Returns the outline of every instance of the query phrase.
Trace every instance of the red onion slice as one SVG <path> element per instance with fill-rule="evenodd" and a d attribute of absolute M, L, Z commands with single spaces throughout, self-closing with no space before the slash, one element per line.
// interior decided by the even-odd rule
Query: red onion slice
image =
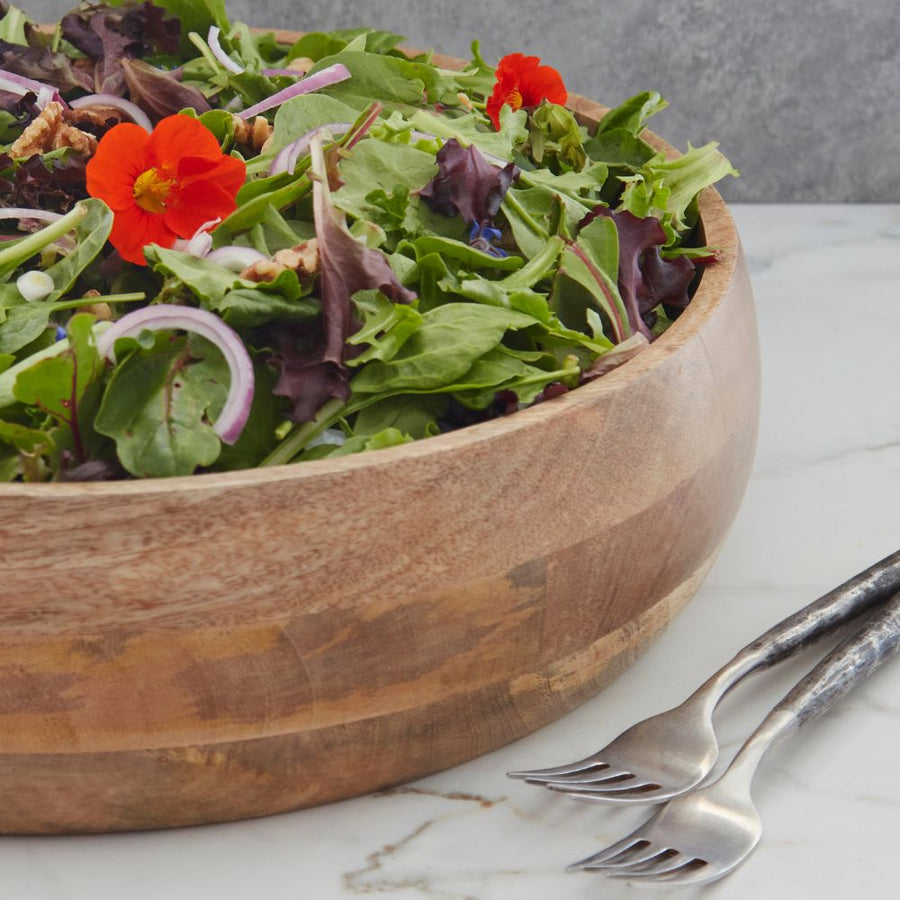
<path fill-rule="evenodd" d="M 351 129 L 353 123 L 344 122 L 342 123 L 328 123 L 313 129 L 309 131 L 296 140 L 287 145 L 276 155 L 271 164 L 268 171 L 269 176 L 285 173 L 292 173 L 300 157 L 307 151 L 314 136 L 322 131 L 327 130 L 336 137 L 341 136 Z"/>
<path fill-rule="evenodd" d="M 67 105 L 60 95 L 56 87 L 0 68 L 0 89 L 22 96 L 30 92 L 36 93 L 37 99 L 36 104 L 43 109 L 49 102 L 54 101 L 58 102 L 65 107 Z"/>
<path fill-rule="evenodd" d="M 233 74 L 243 74 L 246 70 L 229 56 L 221 45 L 220 38 L 220 27 L 213 25 L 208 29 L 207 42 L 214 56 L 227 70 Z"/>
<path fill-rule="evenodd" d="M 70 102 L 71 107 L 76 109 L 93 106 L 100 106 L 111 107 L 119 109 L 128 115 L 134 123 L 139 125 L 149 132 L 153 130 L 151 121 L 145 112 L 134 103 L 124 98 L 104 93 L 85 95 Z"/>
<path fill-rule="evenodd" d="M 247 423 L 254 394 L 254 372 L 251 358 L 239 336 L 218 317 L 204 310 L 176 305 L 157 305 L 143 308 L 127 314 L 117 321 L 97 339 L 97 350 L 101 357 L 115 362 L 114 344 L 118 338 L 137 336 L 141 331 L 182 330 L 195 333 L 215 344 L 223 354 L 231 374 L 229 394 L 213 429 L 223 442 L 234 445 Z"/>
<path fill-rule="evenodd" d="M 177 239 L 173 245 L 173 249 L 186 253 L 198 258 L 207 257 L 212 247 L 212 237 L 210 233 L 222 220 L 220 216 L 203 223 L 195 232 L 190 239 Z"/>
<path fill-rule="evenodd" d="M 267 77 L 289 77 L 298 78 L 302 77 L 305 73 L 299 69 L 281 68 L 264 68 L 261 73 Z"/>
<path fill-rule="evenodd" d="M 238 114 L 244 118 L 249 118 L 280 105 L 290 99 L 349 79 L 351 75 L 348 69 L 342 64 L 336 63 L 314 74 L 301 79 L 294 84 L 277 92 L 264 100 L 244 110 Z"/>

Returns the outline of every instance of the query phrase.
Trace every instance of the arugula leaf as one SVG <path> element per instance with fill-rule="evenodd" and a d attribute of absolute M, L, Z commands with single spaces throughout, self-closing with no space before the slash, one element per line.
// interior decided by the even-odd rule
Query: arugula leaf
<path fill-rule="evenodd" d="M 138 349 L 125 357 L 116 367 L 107 385 L 95 423 L 98 432 L 115 440 L 119 459 L 126 470 L 136 477 L 160 477 L 192 474 L 198 467 L 212 465 L 220 455 L 221 443 L 210 423 L 225 401 L 230 379 L 229 369 L 217 347 L 195 335 L 174 339 L 168 334 L 158 334 L 151 349 Z"/>
<path fill-rule="evenodd" d="M 534 318 L 514 310 L 476 304 L 462 303 L 441 306 L 424 313 L 420 327 L 405 342 L 396 355 L 390 360 L 372 360 L 350 381 L 354 394 L 430 390 L 452 383 L 469 371 L 476 361 L 498 345 L 507 331 L 530 327 L 537 323 Z"/>
<path fill-rule="evenodd" d="M 347 366 L 357 367 L 373 359 L 385 361 L 393 358 L 407 340 L 421 325 L 423 317 L 413 305 L 393 303 L 379 291 L 363 290 L 353 295 L 355 309 L 363 315 L 363 325 L 348 338 L 348 343 L 355 347 L 368 346 L 363 351 L 347 360 Z"/>

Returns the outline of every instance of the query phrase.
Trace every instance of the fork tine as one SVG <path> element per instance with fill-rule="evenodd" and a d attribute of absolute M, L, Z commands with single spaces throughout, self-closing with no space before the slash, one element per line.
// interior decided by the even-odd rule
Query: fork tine
<path fill-rule="evenodd" d="M 719 874 L 708 868 L 707 864 L 684 854 L 680 854 L 667 865 L 662 865 L 658 868 L 637 871 L 617 870 L 603 871 L 611 879 L 644 883 L 677 884 L 695 884 L 712 880 Z"/>
<path fill-rule="evenodd" d="M 641 850 L 650 845 L 645 839 L 636 834 L 633 834 L 587 857 L 568 866 L 566 871 L 575 871 L 593 868 L 598 864 L 617 857 L 639 844 L 637 849 Z"/>
<path fill-rule="evenodd" d="M 536 783 L 541 783 L 553 780 L 557 777 L 586 771 L 597 768 L 608 769 L 608 765 L 595 755 L 559 766 L 533 770 L 525 770 L 508 772 L 506 776 Z"/>
<path fill-rule="evenodd" d="M 626 781 L 615 781 L 611 783 L 598 783 L 594 785 L 574 786 L 552 782 L 545 785 L 548 789 L 566 794 L 575 798 L 599 798 L 629 796 L 633 794 L 636 798 L 660 788 L 658 784 L 651 782 L 635 779 Z"/>
<path fill-rule="evenodd" d="M 607 767 L 601 770 L 578 772 L 568 775 L 561 775 L 551 779 L 542 779 L 541 782 L 547 786 L 556 785 L 569 785 L 574 786 L 598 784 L 614 780 L 624 781 L 635 778 L 635 775 L 626 769 Z"/>
<path fill-rule="evenodd" d="M 666 851 L 660 851 L 659 847 L 643 841 L 639 841 L 630 848 L 613 857 L 601 862 L 596 862 L 582 868 L 599 871 L 608 869 L 615 870 L 629 867 L 648 862 Z"/>
<path fill-rule="evenodd" d="M 626 864 L 607 870 L 603 867 L 604 873 L 611 876 L 632 877 L 638 875 L 642 877 L 651 875 L 656 876 L 661 875 L 678 870 L 692 861 L 692 857 L 671 849 L 657 850 L 656 854 L 649 859 Z"/>

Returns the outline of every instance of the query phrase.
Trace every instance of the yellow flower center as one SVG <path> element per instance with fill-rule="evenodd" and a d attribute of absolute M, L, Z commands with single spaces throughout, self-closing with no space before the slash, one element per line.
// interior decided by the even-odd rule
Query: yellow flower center
<path fill-rule="evenodd" d="M 508 105 L 514 110 L 519 110 L 523 104 L 523 97 L 519 90 L 515 89 L 506 94 L 504 100 L 504 104 Z"/>
<path fill-rule="evenodd" d="M 155 168 L 151 168 L 140 174 L 134 182 L 133 191 L 134 200 L 140 208 L 155 214 L 162 214 L 166 209 L 166 201 L 175 183 L 173 179 L 166 178 Z"/>

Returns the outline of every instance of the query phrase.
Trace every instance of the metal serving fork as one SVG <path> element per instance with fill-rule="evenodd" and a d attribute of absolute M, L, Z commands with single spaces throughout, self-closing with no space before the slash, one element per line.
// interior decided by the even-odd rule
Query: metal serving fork
<path fill-rule="evenodd" d="M 750 794 L 751 781 L 764 753 L 777 741 L 795 732 L 801 725 L 827 710 L 834 702 L 875 671 L 900 648 L 900 592 L 873 614 L 860 629 L 846 638 L 780 701 L 743 745 L 726 771 L 717 781 L 666 803 L 644 824 L 623 840 L 569 867 L 573 869 L 600 870 L 614 878 L 640 882 L 674 884 L 700 884 L 721 878 L 742 863 L 757 845 L 762 833 L 761 821 Z"/>
<path fill-rule="evenodd" d="M 900 549 L 777 624 L 738 653 L 679 706 L 635 724 L 601 750 L 581 760 L 557 767 L 507 773 L 512 776 L 581 798 L 623 804 L 640 804 L 666 801 L 694 788 L 709 774 L 720 752 L 712 723 L 712 714 L 719 701 L 735 684 L 753 672 L 770 667 L 805 648 L 843 624 L 864 613 L 900 589 Z"/>

